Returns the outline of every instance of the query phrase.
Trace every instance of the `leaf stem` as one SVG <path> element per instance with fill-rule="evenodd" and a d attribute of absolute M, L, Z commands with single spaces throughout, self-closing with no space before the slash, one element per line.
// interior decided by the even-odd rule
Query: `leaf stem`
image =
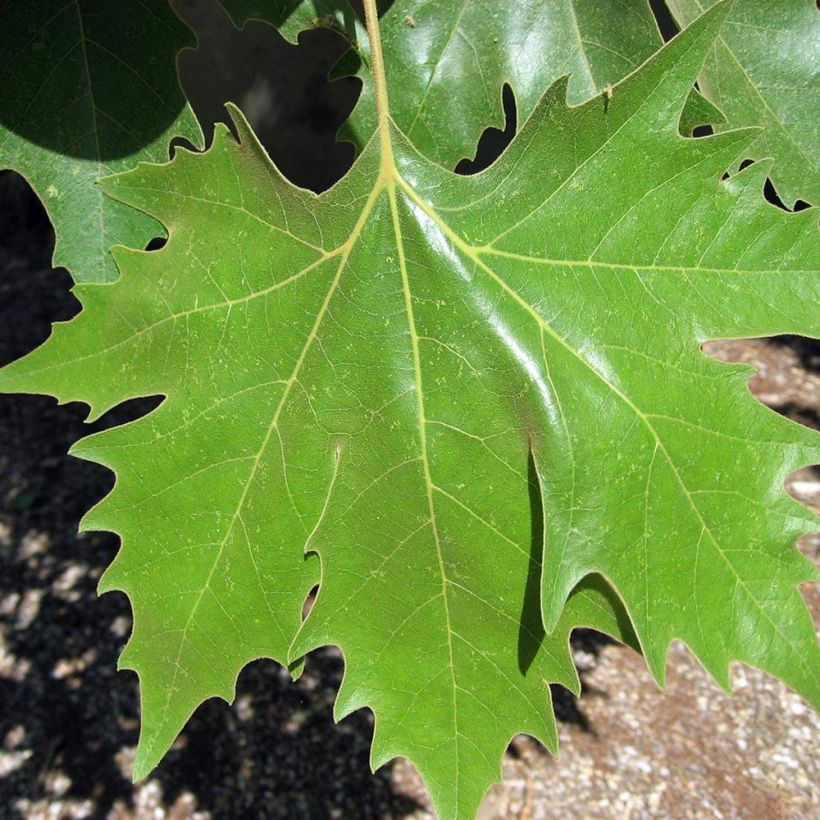
<path fill-rule="evenodd" d="M 363 0 L 365 18 L 371 53 L 371 68 L 373 79 L 381 152 L 381 175 L 384 182 L 393 178 L 395 169 L 389 131 L 389 121 L 390 117 L 388 93 L 382 48 L 377 5 L 376 0 Z"/>

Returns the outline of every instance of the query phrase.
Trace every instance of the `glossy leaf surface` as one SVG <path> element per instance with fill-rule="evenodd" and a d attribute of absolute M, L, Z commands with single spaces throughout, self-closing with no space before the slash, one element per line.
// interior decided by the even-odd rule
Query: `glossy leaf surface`
<path fill-rule="evenodd" d="M 562 75 L 569 75 L 568 103 L 580 103 L 632 72 L 661 45 L 661 38 L 646 0 L 622 0 L 616 3 L 601 3 L 596 0 L 561 0 L 557 2 L 530 0 L 505 4 L 489 0 L 432 3 L 421 0 L 396 0 L 384 14 L 381 23 L 386 75 L 391 88 L 391 113 L 396 123 L 421 153 L 450 169 L 461 159 L 472 157 L 481 132 L 488 125 L 503 127 L 501 88 L 508 81 L 515 93 L 519 122 L 526 120 L 547 88 Z M 370 71 L 360 72 L 364 85 L 361 98 L 342 134 L 362 143 L 376 127 L 376 109 Z M 369 50 L 365 41 L 360 44 L 369 65 Z"/>
<path fill-rule="evenodd" d="M 141 247 L 162 230 L 155 220 L 105 196 L 95 182 L 102 176 L 132 168 L 140 161 L 167 160 L 171 138 L 183 137 L 200 146 L 201 131 L 179 88 L 175 65 L 176 52 L 194 42 L 191 34 L 165 3 L 115 5 L 107 0 L 39 0 L 35 3 L 6 3 L 0 14 L 0 49 L 5 63 L 0 78 L 0 168 L 12 168 L 25 176 L 43 202 L 57 234 L 53 264 L 66 266 L 77 282 L 111 282 L 118 275 L 108 249 L 115 243 Z"/>
<path fill-rule="evenodd" d="M 610 5 L 588 0 L 525 0 L 504 5 L 486 0 L 444 0 L 434 3 L 417 0 L 400 0 L 388 5 L 381 22 L 382 41 L 387 77 L 391 87 L 391 115 L 419 152 L 452 169 L 460 159 L 472 157 L 482 131 L 489 126 L 503 127 L 502 86 L 508 82 L 515 94 L 519 123 L 526 119 L 548 87 L 560 77 L 569 74 L 568 102 L 580 104 L 633 71 L 661 45 L 661 38 L 647 0 L 624 0 Z M 361 95 L 349 121 L 343 125 L 339 136 L 363 147 L 378 126 L 367 32 L 345 0 L 309 1 L 268 5 L 247 0 L 221 0 L 238 25 L 254 17 L 274 24 L 287 39 L 295 40 L 300 31 L 320 25 L 338 30 L 352 45 L 333 72 L 334 76 L 357 75 L 363 83 Z M 693 92 L 680 125 L 688 133 L 697 125 L 723 122 L 722 114 L 707 100 Z"/>
<path fill-rule="evenodd" d="M 122 662 L 140 673 L 144 714 L 136 774 L 143 775 L 157 762 L 195 705 L 213 694 L 229 699 L 241 665 L 260 655 L 293 662 L 325 642 L 341 646 L 347 665 L 336 714 L 369 705 L 376 713 L 373 764 L 406 754 L 420 768 L 441 817 L 469 817 L 500 770 L 500 756 L 513 733 L 526 731 L 554 747 L 555 730 L 544 681 L 577 682 L 565 642 L 570 627 L 581 622 L 630 638 L 624 615 L 595 574 L 606 577 L 622 596 L 649 665 L 659 679 L 669 640 L 680 636 L 723 685 L 731 660 L 744 660 L 778 675 L 816 705 L 820 700 L 820 652 L 797 584 L 817 574 L 792 546 L 813 517 L 782 490 L 785 473 L 818 458 L 817 437 L 753 402 L 745 382 L 750 371 L 709 360 L 699 348 L 709 338 L 794 332 L 817 335 L 817 227 L 813 213 L 787 214 L 765 203 L 761 193 L 767 167 L 758 164 L 721 183 L 721 175 L 757 136 L 748 130 L 695 140 L 681 138 L 677 119 L 728 8 L 725 3 L 699 20 L 604 99 L 568 108 L 565 83 L 554 86 L 501 159 L 483 174 L 459 178 L 423 157 L 391 119 L 375 24 L 372 20 L 379 129 L 345 180 L 321 197 L 293 188 L 278 175 L 240 117 L 240 144 L 219 128 L 213 149 L 110 178 L 105 190 L 163 222 L 170 241 L 158 252 L 116 250 L 120 281 L 75 289 L 85 309 L 36 352 L 0 373 L 1 389 L 41 392 L 90 403 L 94 417 L 132 395 L 163 394 L 166 401 L 144 420 L 85 439 L 75 451 L 117 471 L 117 487 L 84 524 L 121 533 L 124 546 L 101 586 L 127 590 L 135 610 L 135 630 Z M 319 596 L 301 627 L 301 604 L 317 580 Z"/>
<path fill-rule="evenodd" d="M 735 0 L 732 10 L 704 65 L 699 87 L 727 116 L 726 128 L 757 125 L 763 129 L 759 138 L 747 151 L 747 156 L 756 159 L 771 157 L 775 159 L 771 174 L 778 193 L 790 207 L 798 197 L 820 206 L 820 116 L 820 13 L 814 0 Z M 670 0 L 670 6 L 684 25 L 694 19 L 717 0 Z"/>

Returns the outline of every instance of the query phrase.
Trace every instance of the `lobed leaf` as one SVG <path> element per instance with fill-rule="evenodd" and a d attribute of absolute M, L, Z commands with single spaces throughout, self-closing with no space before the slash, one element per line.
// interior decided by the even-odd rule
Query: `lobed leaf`
<path fill-rule="evenodd" d="M 792 544 L 815 519 L 782 490 L 785 473 L 818 459 L 818 435 L 776 416 L 749 396 L 747 368 L 711 361 L 699 349 L 707 339 L 792 332 L 817 336 L 817 224 L 813 212 L 789 214 L 769 206 L 760 195 L 768 167 L 760 162 L 722 182 L 721 175 L 758 135 L 750 129 L 694 140 L 679 135 L 680 112 L 731 5 L 722 3 L 704 15 L 603 99 L 568 108 L 565 79 L 552 87 L 502 158 L 483 174 L 459 177 L 424 158 L 391 117 L 377 31 L 371 30 L 380 126 L 346 179 L 321 197 L 295 188 L 279 176 L 237 111 L 238 144 L 220 127 L 211 150 L 109 178 L 105 190 L 165 224 L 170 240 L 161 251 L 114 250 L 123 276 L 113 284 L 76 287 L 84 311 L 30 356 L 0 371 L 0 389 L 39 392 L 91 404 L 93 418 L 126 398 L 161 393 L 163 405 L 140 421 L 84 439 L 74 452 L 115 469 L 117 487 L 86 519 L 85 526 L 120 532 L 124 546 L 100 587 L 124 589 L 132 599 L 136 625 L 122 662 L 140 673 L 144 717 L 135 774 L 146 775 L 199 702 L 215 694 L 230 700 L 241 665 L 261 655 L 292 663 L 325 642 L 341 646 L 347 664 L 336 716 L 367 705 L 376 713 L 373 766 L 402 753 L 419 766 L 442 818 L 473 814 L 513 733 L 529 732 L 554 749 L 555 731 L 545 680 L 578 686 L 566 645 L 570 628 L 585 623 L 639 644 L 659 681 L 669 640 L 681 637 L 724 686 L 730 661 L 743 660 L 779 676 L 815 705 L 820 703 L 820 652 L 798 585 L 818 575 Z M 301 604 L 318 580 L 319 596 L 304 623 Z"/>
<path fill-rule="evenodd" d="M 820 83 L 820 61 L 817 44 L 820 39 L 820 13 L 814 0 L 780 0 L 774 3 L 755 0 L 736 0 L 724 26 L 707 57 L 699 81 L 701 89 L 727 116 L 726 128 L 756 125 L 762 128 L 759 138 L 748 148 L 747 155 L 755 159 L 770 157 L 775 159 L 771 175 L 777 191 L 790 206 L 799 198 L 820 205 L 820 124 L 816 115 Z M 670 0 L 670 5 L 679 20 L 689 23 L 717 0 Z"/>
<path fill-rule="evenodd" d="M 340 550 L 340 567 L 328 556 L 310 633 L 314 642 L 331 606 L 338 624 L 355 617 L 361 628 L 343 646 L 350 668 L 336 708 L 340 716 L 365 700 L 392 722 L 413 703 L 427 717 L 406 722 L 415 739 L 391 739 L 390 721 L 379 730 L 374 747 L 374 765 L 399 746 L 414 755 L 433 783 L 461 771 L 461 805 L 476 805 L 489 781 L 500 776 L 500 751 L 517 731 L 530 731 L 554 749 L 558 739 L 544 681 L 580 688 L 566 642 L 572 625 L 589 625 L 621 637 L 632 634 L 622 607 L 600 581 L 580 586 L 555 634 L 545 638 L 537 602 L 542 524 L 531 503 L 538 481 L 528 468 L 527 436 L 509 406 L 504 412 L 510 429 L 486 436 L 486 478 L 506 472 L 494 488 L 475 473 L 468 488 L 445 477 L 461 460 L 442 460 L 436 503 L 450 505 L 446 535 L 436 528 L 422 452 L 409 340 L 387 193 L 374 182 L 380 164 L 376 143 L 340 186 L 321 198 L 294 188 L 280 178 L 237 113 L 240 145 L 220 126 L 212 148 L 202 156 L 181 151 L 167 166 L 147 166 L 106 181 L 105 189 L 160 218 L 170 234 L 166 247 L 156 252 L 114 249 L 123 277 L 113 285 L 76 287 L 84 310 L 26 360 L 3 371 L 5 389 L 47 389 L 64 401 L 85 400 L 96 416 L 130 396 L 163 393 L 166 401 L 144 420 L 83 439 L 71 452 L 111 467 L 118 475 L 116 489 L 84 519 L 83 528 L 116 530 L 124 547 L 101 581 L 100 590 L 123 589 L 133 601 L 135 628 L 120 664 L 140 675 L 143 719 L 134 775 L 141 778 L 155 766 L 197 705 L 214 694 L 232 701 L 236 676 L 244 664 L 260 656 L 298 660 L 304 650 L 291 649 L 308 591 L 319 580 L 317 562 L 304 555 L 329 537 Z M 459 597 L 452 618 L 465 642 L 448 671 L 449 603 L 442 590 L 440 537 L 453 542 L 446 560 L 455 570 L 446 592 Z M 466 713 L 458 734 L 437 714 L 453 701 L 455 674 Z M 510 375 L 501 366 L 483 385 L 503 396 Z M 491 692 L 506 704 L 491 728 L 481 710 L 492 707 Z M 424 756 L 436 731 L 441 745 L 428 763 Z M 359 678 L 363 666 L 372 668 L 372 681 Z"/>

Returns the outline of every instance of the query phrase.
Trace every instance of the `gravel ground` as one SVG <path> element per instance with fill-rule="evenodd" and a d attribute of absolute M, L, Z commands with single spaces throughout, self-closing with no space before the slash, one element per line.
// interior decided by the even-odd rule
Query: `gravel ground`
<path fill-rule="evenodd" d="M 105 469 L 65 456 L 69 443 L 88 431 L 79 405 L 58 408 L 51 399 L 27 396 L 0 396 L 0 818 L 240 818 L 428 817 L 430 804 L 414 767 L 400 760 L 372 775 L 367 765 L 372 718 L 365 710 L 334 726 L 330 709 L 343 670 L 338 653 L 328 649 L 310 656 L 305 675 L 294 685 L 273 662 L 255 662 L 242 673 L 234 706 L 215 701 L 203 704 L 161 766 L 145 783 L 130 784 L 130 768 L 137 736 L 136 676 L 115 671 L 116 659 L 131 629 L 128 601 L 117 592 L 97 599 L 95 582 L 116 551 L 116 538 L 103 534 L 76 534 L 78 517 L 111 488 L 111 476 Z M 781 684 L 754 669 L 736 668 L 734 698 L 722 693 L 681 645 L 670 652 L 667 695 L 658 692 L 637 654 L 586 632 L 573 642 L 586 689 L 580 700 L 561 690 L 554 693 L 561 726 L 562 752 L 557 763 L 532 739 L 516 738 L 504 762 L 505 782 L 489 794 L 481 817 L 727 817 L 806 818 L 820 816 L 820 719 Z M 47 337 L 51 321 L 68 319 L 76 310 L 67 274 L 49 269 L 49 228 L 35 204 L 15 187 L 7 212 L 20 221 L 0 223 L 0 364 L 19 356 Z M 752 362 L 762 369 L 751 385 L 761 399 L 798 421 L 816 425 L 820 408 L 820 359 L 817 346 L 800 339 L 722 343 L 709 350 L 718 357 Z M 790 490 L 809 504 L 820 508 L 820 475 L 812 469 L 792 476 Z M 152 404 L 134 401 L 91 426 L 96 429 L 135 418 Z M 800 546 L 817 561 L 820 540 L 809 537 Z M 814 614 L 820 618 L 820 594 L 815 588 L 806 592 Z"/>

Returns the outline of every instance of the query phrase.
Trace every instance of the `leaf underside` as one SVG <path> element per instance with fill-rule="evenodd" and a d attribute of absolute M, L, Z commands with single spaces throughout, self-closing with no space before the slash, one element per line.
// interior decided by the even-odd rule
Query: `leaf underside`
<path fill-rule="evenodd" d="M 817 575 L 792 544 L 815 520 L 782 490 L 786 473 L 818 459 L 818 435 L 781 418 L 750 398 L 748 368 L 709 360 L 699 349 L 707 339 L 793 333 L 818 336 L 817 224 L 813 213 L 785 214 L 761 198 L 768 165 L 760 162 L 721 182 L 721 176 L 758 136 L 748 129 L 695 140 L 681 137 L 678 122 L 689 92 L 729 8 L 723 3 L 704 15 L 614 89 L 611 97 L 568 108 L 566 80 L 551 87 L 502 158 L 482 174 L 460 178 L 425 158 L 382 106 L 379 127 L 346 178 L 321 197 L 295 188 L 279 175 L 236 109 L 237 142 L 221 126 L 204 155 L 180 150 L 168 165 L 144 165 L 104 181 L 108 194 L 162 222 L 170 239 L 159 252 L 114 249 L 120 280 L 75 288 L 84 310 L 36 351 L 0 372 L 0 390 L 45 393 L 90 404 L 92 419 L 130 397 L 161 394 L 164 403 L 142 420 L 83 439 L 72 452 L 116 471 L 117 487 L 85 518 L 84 527 L 119 532 L 123 546 L 100 589 L 123 589 L 134 606 L 134 631 L 121 663 L 139 672 L 144 717 L 134 776 L 148 774 L 199 702 L 215 694 L 230 701 L 241 666 L 259 656 L 292 663 L 323 643 L 339 645 L 347 661 L 336 717 L 368 705 L 376 715 L 372 765 L 406 754 L 422 772 L 440 817 L 470 816 L 500 769 L 500 757 L 512 734 L 527 731 L 554 749 L 557 737 L 545 681 L 578 688 L 566 641 L 572 626 L 589 625 L 639 645 L 659 682 L 669 642 L 680 637 L 724 687 L 730 661 L 745 661 L 781 677 L 813 704 L 820 703 L 820 652 L 798 584 Z M 305 623 L 300 618 L 305 596 L 318 581 L 319 595 Z"/>

